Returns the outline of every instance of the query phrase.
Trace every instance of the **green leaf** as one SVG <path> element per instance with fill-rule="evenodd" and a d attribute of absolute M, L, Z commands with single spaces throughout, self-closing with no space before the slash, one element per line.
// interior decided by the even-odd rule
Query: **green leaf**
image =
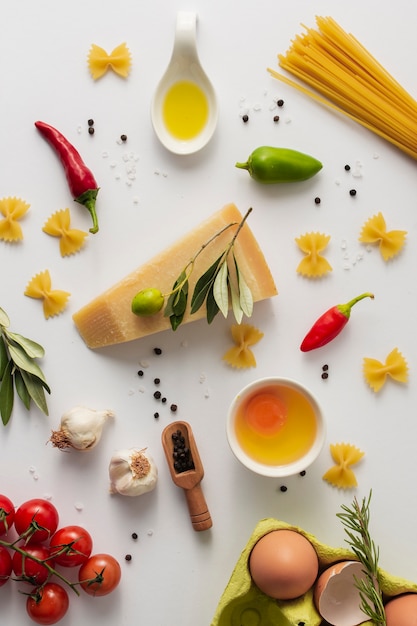
<path fill-rule="evenodd" d="M 38 407 L 45 415 L 49 414 L 44 392 L 45 388 L 47 392 L 50 393 L 50 389 L 42 380 L 28 372 L 23 370 L 21 373 L 23 381 L 26 387 L 28 393 Z"/>
<path fill-rule="evenodd" d="M 242 274 L 237 266 L 238 281 L 239 295 L 240 305 L 244 313 L 247 317 L 251 317 L 253 310 L 253 297 L 251 292 Z"/>
<path fill-rule="evenodd" d="M 218 305 L 214 297 L 213 290 L 213 285 L 209 290 L 207 295 L 206 304 L 206 312 L 207 321 L 210 325 L 219 311 Z"/>
<path fill-rule="evenodd" d="M 4 338 L 0 335 L 0 381 L 2 380 L 7 365 L 9 361 L 9 357 L 7 351 L 5 342 Z"/>
<path fill-rule="evenodd" d="M 32 358 L 41 358 L 44 356 L 45 352 L 44 348 L 39 344 L 25 337 L 20 334 L 7 331 L 7 337 L 17 344 L 21 346 L 25 351 L 28 356 Z"/>
<path fill-rule="evenodd" d="M 247 317 L 251 317 L 253 310 L 253 297 L 251 292 L 241 272 L 236 259 L 235 255 L 233 255 L 236 273 L 237 282 L 238 282 L 237 288 L 239 296 L 239 305 L 243 312 Z"/>
<path fill-rule="evenodd" d="M 243 316 L 243 311 L 240 304 L 240 299 L 239 294 L 234 286 L 231 281 L 230 284 L 231 298 L 232 304 L 232 308 L 236 322 L 239 324 L 241 323 Z"/>
<path fill-rule="evenodd" d="M 198 280 L 195 286 L 191 301 L 191 314 L 195 313 L 203 304 L 205 300 L 209 290 L 212 286 L 215 278 L 218 267 L 224 256 L 223 253 L 206 271 Z"/>
<path fill-rule="evenodd" d="M 29 393 L 23 380 L 22 374 L 18 369 L 14 373 L 14 381 L 16 390 L 22 402 L 28 411 L 30 407 L 31 398 Z"/>
<path fill-rule="evenodd" d="M 28 356 L 24 349 L 19 346 L 9 345 L 9 352 L 12 359 L 16 366 L 20 369 L 30 373 L 34 375 L 46 383 L 46 381 L 43 373 L 39 366 Z"/>
<path fill-rule="evenodd" d="M 10 324 L 10 321 L 8 316 L 4 310 L 0 307 L 0 326 L 5 327 L 3 328 L 8 328 Z"/>
<path fill-rule="evenodd" d="M 227 318 L 229 306 L 229 291 L 228 287 L 229 277 L 229 272 L 228 268 L 227 259 L 225 259 L 222 263 L 217 273 L 213 286 L 213 295 L 219 309 L 225 318 Z"/>
<path fill-rule="evenodd" d="M 6 426 L 10 419 L 13 407 L 14 399 L 13 384 L 13 380 L 12 373 L 13 365 L 12 361 L 9 361 L 6 367 L 3 378 L 0 385 L 0 412 L 3 424 Z"/>

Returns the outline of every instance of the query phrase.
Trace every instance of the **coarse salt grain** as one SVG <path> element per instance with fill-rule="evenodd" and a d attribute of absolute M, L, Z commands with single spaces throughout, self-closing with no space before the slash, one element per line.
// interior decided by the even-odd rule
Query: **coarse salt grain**
<path fill-rule="evenodd" d="M 74 508 L 78 511 L 82 511 L 84 507 L 83 503 L 79 501 L 78 501 L 74 503 Z"/>

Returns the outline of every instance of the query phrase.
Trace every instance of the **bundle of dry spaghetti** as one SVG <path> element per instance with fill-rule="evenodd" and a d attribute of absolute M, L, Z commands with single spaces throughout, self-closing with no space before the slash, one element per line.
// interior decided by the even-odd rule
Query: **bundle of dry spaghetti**
<path fill-rule="evenodd" d="M 279 66 L 315 90 L 313 91 L 268 67 L 269 73 L 276 78 L 294 87 L 318 101 L 343 113 L 393 144 L 413 158 L 417 160 L 417 103 L 411 96 L 384 68 L 353 35 L 346 32 L 331 18 L 316 17 L 318 30 L 306 28 L 306 34 L 296 36 L 286 54 L 278 56 Z"/>

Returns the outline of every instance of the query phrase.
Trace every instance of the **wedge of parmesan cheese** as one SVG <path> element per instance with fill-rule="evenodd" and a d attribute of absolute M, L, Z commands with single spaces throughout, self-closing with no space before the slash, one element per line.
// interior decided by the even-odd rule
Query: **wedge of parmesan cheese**
<path fill-rule="evenodd" d="M 132 272 L 115 285 L 97 297 L 73 315 L 73 319 L 82 338 L 89 348 L 99 348 L 130 341 L 171 328 L 169 318 L 164 316 L 163 309 L 152 317 L 138 317 L 131 312 L 131 302 L 136 293 L 143 289 L 153 287 L 165 294 L 170 292 L 175 281 L 188 262 L 203 245 L 225 226 L 234 223 L 208 245 L 198 257 L 189 280 L 189 302 L 197 280 L 221 254 L 231 240 L 243 216 L 234 204 L 228 204 L 219 211 L 149 261 Z M 239 268 L 252 293 L 254 302 L 274 296 L 277 292 L 273 277 L 262 252 L 251 230 L 246 222 L 238 235 L 233 247 Z M 196 313 L 190 315 L 189 303 L 182 324 L 197 320 L 207 315 L 204 304 Z"/>

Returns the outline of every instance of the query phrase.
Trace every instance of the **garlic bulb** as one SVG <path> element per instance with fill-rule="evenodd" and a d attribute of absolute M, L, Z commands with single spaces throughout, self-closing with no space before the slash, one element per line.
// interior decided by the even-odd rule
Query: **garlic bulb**
<path fill-rule="evenodd" d="M 118 451 L 112 457 L 109 465 L 110 487 L 110 493 L 114 494 L 117 493 L 127 496 L 137 496 L 153 490 L 156 486 L 158 474 L 157 467 L 153 459 L 147 452 L 146 448 L 141 449 L 131 448 Z"/>
<path fill-rule="evenodd" d="M 89 450 L 96 446 L 101 437 L 103 427 L 108 418 L 114 417 L 114 413 L 109 410 L 97 410 L 91 409 L 81 406 L 77 406 L 62 415 L 59 430 L 53 431 L 49 441 L 56 447 L 61 449 L 72 448 L 84 451 Z"/>

